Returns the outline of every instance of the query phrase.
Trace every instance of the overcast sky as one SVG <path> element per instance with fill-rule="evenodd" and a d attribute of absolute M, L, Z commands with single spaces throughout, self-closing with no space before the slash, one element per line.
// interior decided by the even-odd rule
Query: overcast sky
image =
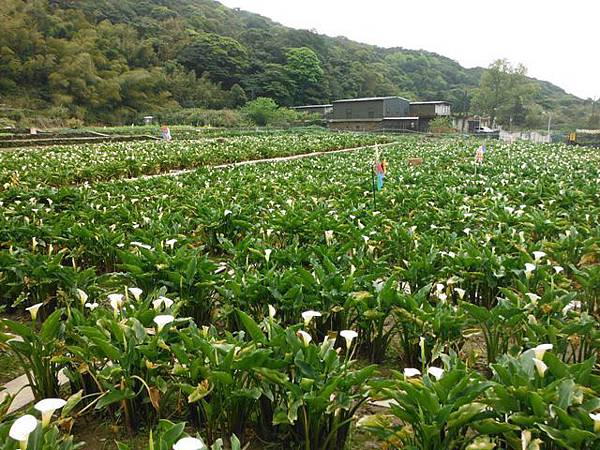
<path fill-rule="evenodd" d="M 320 33 L 332 36 L 345 36 L 353 40 L 385 47 L 400 47 L 432 51 L 456 60 L 465 67 L 487 66 L 497 58 L 507 58 L 513 63 L 522 63 L 527 66 L 530 76 L 549 81 L 580 97 L 600 98 L 600 0 L 504 0 L 492 2 L 477 0 L 273 0 L 219 0 L 228 7 L 236 7 L 261 14 L 287 26 L 304 29 L 313 29 Z"/>

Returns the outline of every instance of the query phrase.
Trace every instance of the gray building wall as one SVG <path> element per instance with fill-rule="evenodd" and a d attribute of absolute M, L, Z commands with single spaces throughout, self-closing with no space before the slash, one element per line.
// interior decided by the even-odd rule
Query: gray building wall
<path fill-rule="evenodd" d="M 442 115 L 446 116 L 450 114 L 450 103 L 443 101 L 438 102 L 414 102 L 410 103 L 410 115 L 428 118 L 433 118 Z M 443 106 L 447 107 L 447 114 L 439 114 L 440 105 L 442 108 Z"/>
<path fill-rule="evenodd" d="M 383 100 L 370 100 L 368 101 L 344 101 L 334 102 L 333 120 L 350 119 L 364 119 L 383 118 Z"/>
<path fill-rule="evenodd" d="M 410 105 L 409 101 L 400 97 L 396 97 L 394 98 L 386 98 L 384 101 L 384 117 L 400 117 L 409 116 Z"/>
<path fill-rule="evenodd" d="M 408 100 L 398 97 L 384 97 L 380 98 L 374 98 L 351 100 L 341 100 L 333 103 L 333 114 L 332 118 L 335 120 L 362 119 L 381 119 L 385 117 L 400 117 L 408 115 L 410 106 Z"/>

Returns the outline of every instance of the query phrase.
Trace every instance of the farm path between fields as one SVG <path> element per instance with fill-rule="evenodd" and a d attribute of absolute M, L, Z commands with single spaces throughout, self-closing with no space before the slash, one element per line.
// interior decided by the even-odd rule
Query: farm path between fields
<path fill-rule="evenodd" d="M 203 169 L 226 169 L 249 165 L 253 165 L 265 163 L 277 163 L 290 161 L 300 159 L 316 157 L 332 154 L 350 152 L 373 148 L 377 145 L 382 148 L 399 144 L 400 140 L 383 144 L 377 144 L 326 151 L 322 151 L 270 158 L 252 160 L 248 160 L 230 163 L 197 167 L 188 169 L 184 169 L 155 174 L 123 179 L 116 179 L 112 181 L 134 181 L 150 179 L 161 177 L 174 177 L 191 173 Z"/>
<path fill-rule="evenodd" d="M 34 397 L 33 392 L 29 386 L 29 383 L 26 375 L 22 375 L 3 385 L 5 390 L 0 392 L 0 403 L 9 395 L 13 397 L 13 400 L 7 412 L 8 413 L 14 412 L 26 407 L 34 401 Z M 68 381 L 66 376 L 61 370 L 58 375 L 59 386 L 65 385 Z"/>

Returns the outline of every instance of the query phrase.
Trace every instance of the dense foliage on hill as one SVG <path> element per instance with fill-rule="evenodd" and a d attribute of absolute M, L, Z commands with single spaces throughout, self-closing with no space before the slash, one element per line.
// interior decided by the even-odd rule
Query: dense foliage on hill
<path fill-rule="evenodd" d="M 209 108 L 238 107 L 250 99 L 262 96 L 270 97 L 282 105 L 320 103 L 347 97 L 395 94 L 418 100 L 445 99 L 451 101 L 455 112 L 466 113 L 485 69 L 465 69 L 455 61 L 433 53 L 396 48 L 386 49 L 285 27 L 259 15 L 228 8 L 212 0 L 3 0 L 0 23 L 0 113 L 17 118 L 43 111 L 49 116 L 89 121 L 126 122 L 160 110 L 192 107 Z M 541 110 L 553 110 L 555 123 L 583 125 L 589 115 L 590 104 L 548 83 L 535 81 L 532 104 L 523 105 L 533 113 L 528 121 L 542 120 Z"/>

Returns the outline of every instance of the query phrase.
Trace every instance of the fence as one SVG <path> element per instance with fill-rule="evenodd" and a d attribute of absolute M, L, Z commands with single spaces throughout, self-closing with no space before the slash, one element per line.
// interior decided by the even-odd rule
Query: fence
<path fill-rule="evenodd" d="M 533 131 L 517 132 L 510 132 L 502 130 L 501 129 L 499 137 L 501 141 L 512 143 L 518 141 L 529 141 L 535 143 L 548 143 L 552 142 L 552 138 L 550 134 Z"/>

